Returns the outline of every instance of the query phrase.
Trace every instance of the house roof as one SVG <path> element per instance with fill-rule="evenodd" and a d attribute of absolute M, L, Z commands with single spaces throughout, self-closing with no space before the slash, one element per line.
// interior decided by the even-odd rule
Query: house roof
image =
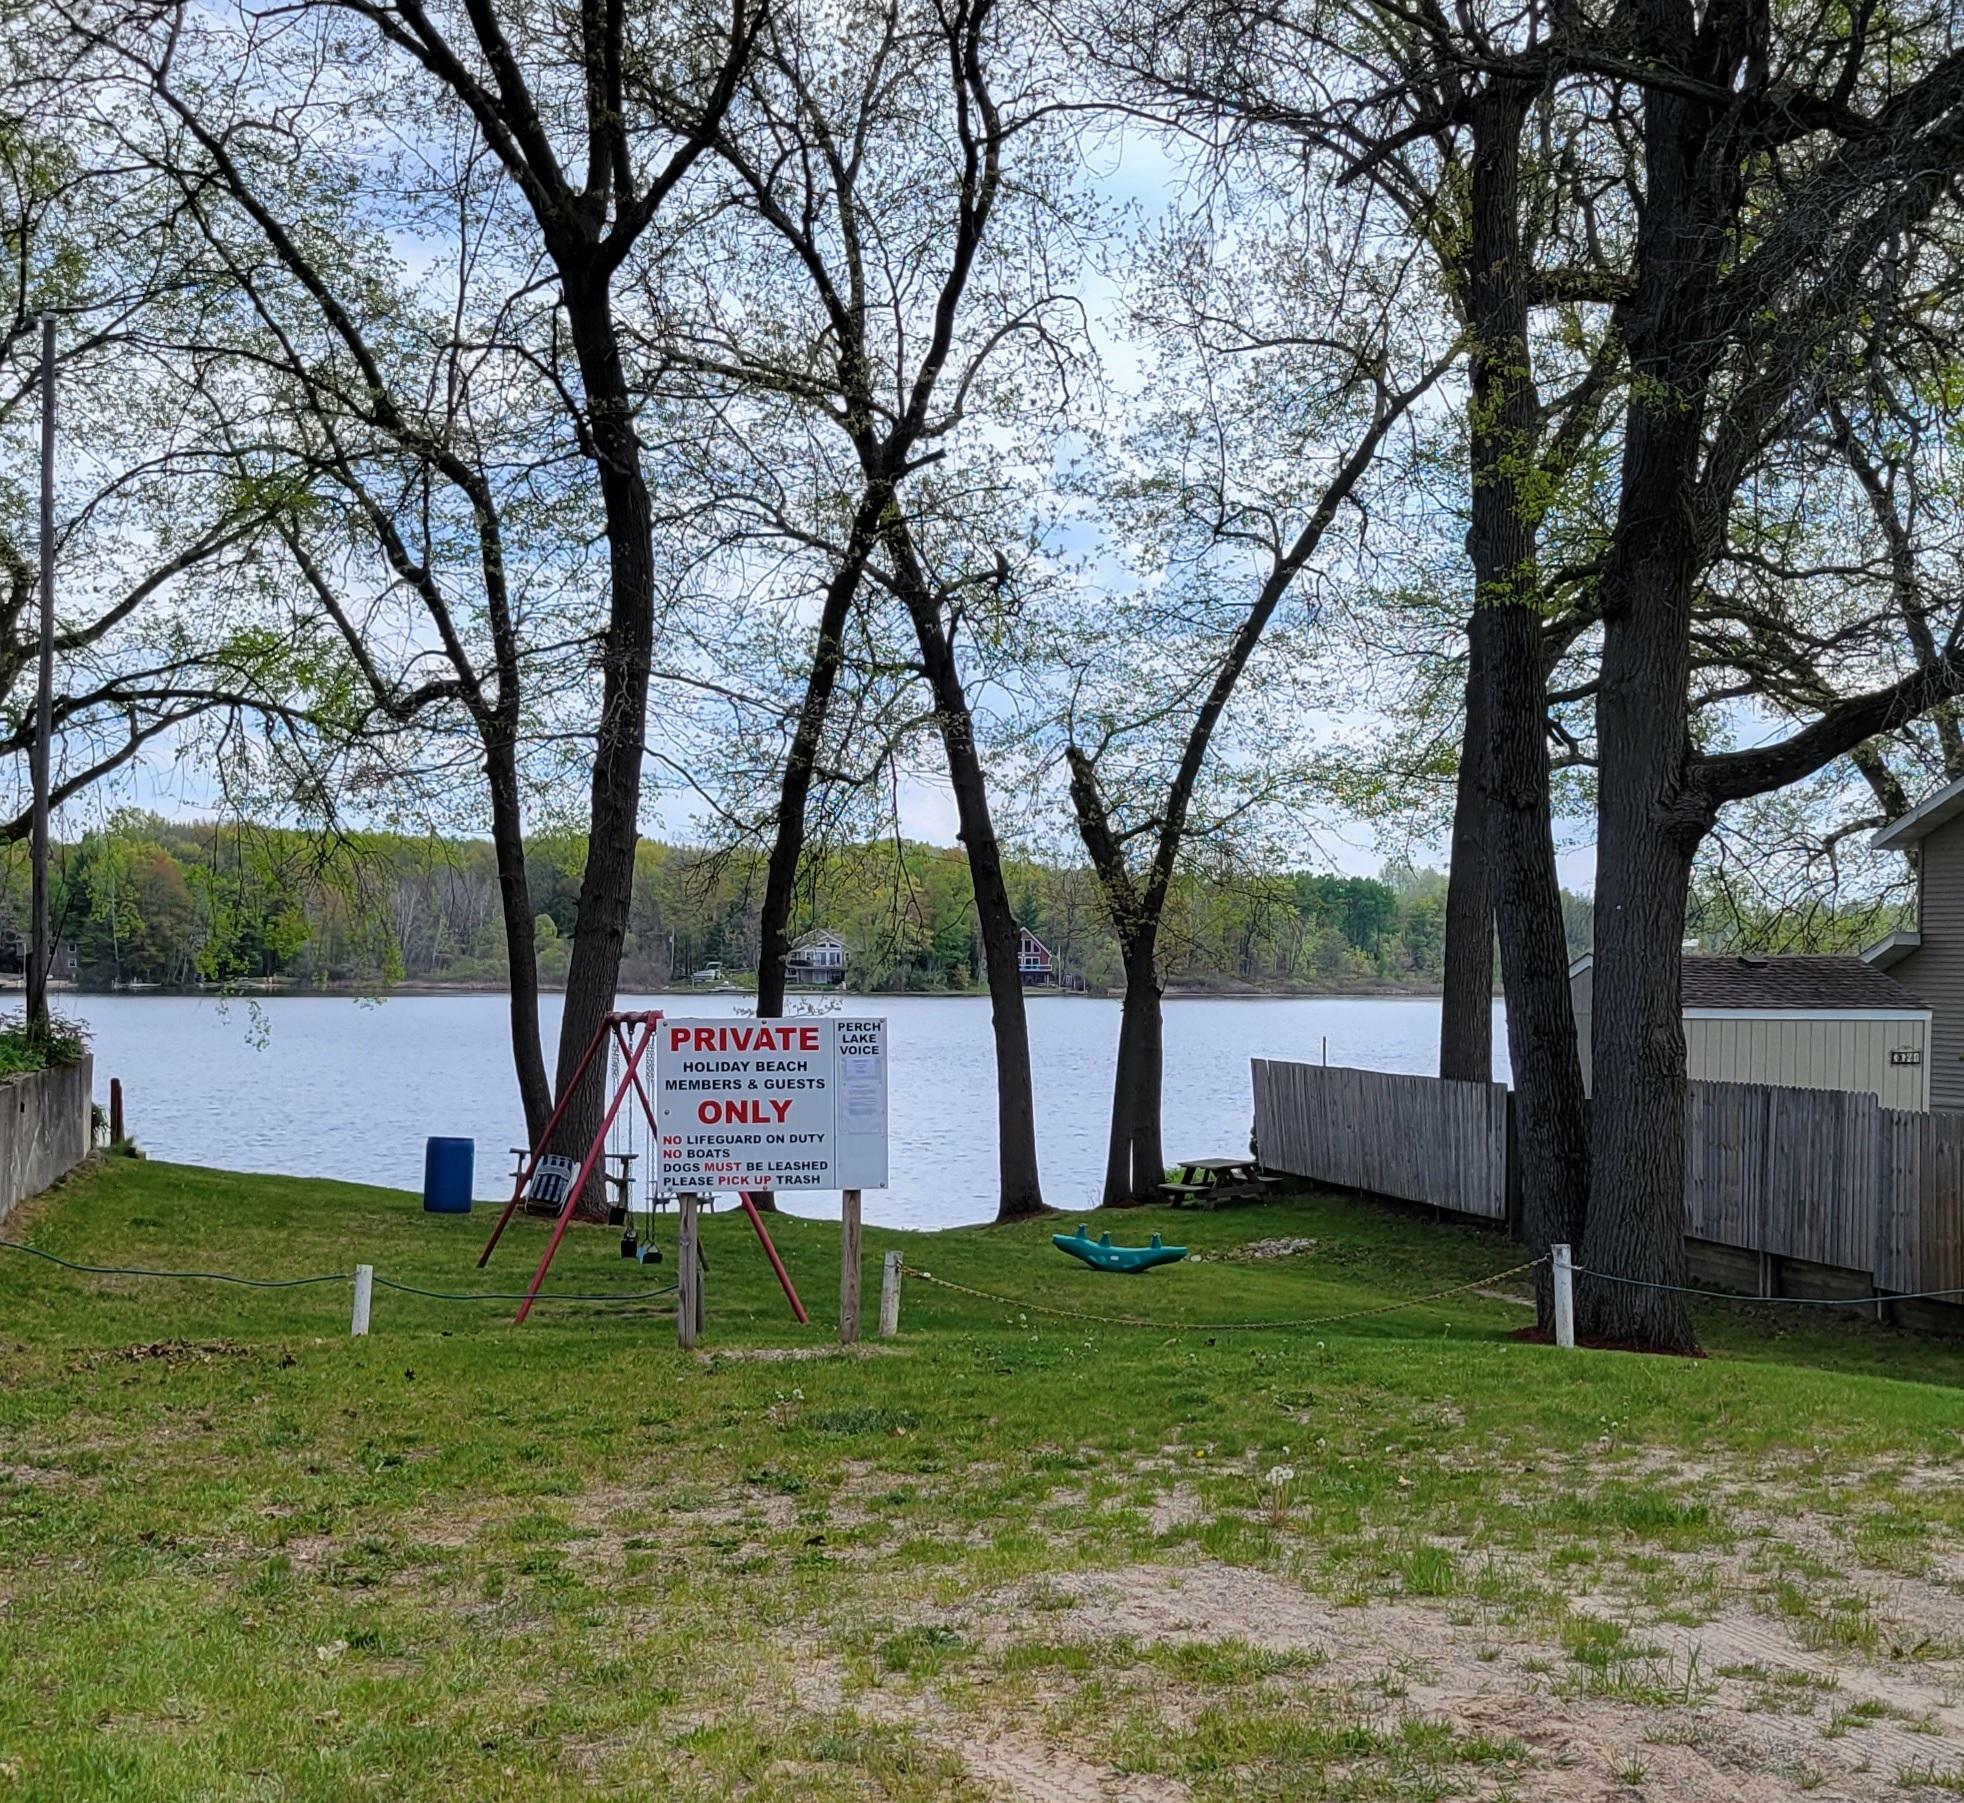
<path fill-rule="evenodd" d="M 1964 778 L 1959 778 L 1934 792 L 1915 807 L 1879 831 L 1871 842 L 1875 850 L 1901 849 L 1919 842 L 1940 827 L 1964 813 Z"/>
<path fill-rule="evenodd" d="M 1682 1006 L 1687 1009 L 1835 1012 L 1923 1011 L 1927 1004 L 1875 965 L 1856 955 L 1775 955 L 1734 957 L 1685 956 L 1682 961 Z"/>
<path fill-rule="evenodd" d="M 1913 930 L 1901 930 L 1890 934 L 1864 950 L 1861 954 L 1865 962 L 1886 971 L 1922 947 L 1921 932 Z"/>

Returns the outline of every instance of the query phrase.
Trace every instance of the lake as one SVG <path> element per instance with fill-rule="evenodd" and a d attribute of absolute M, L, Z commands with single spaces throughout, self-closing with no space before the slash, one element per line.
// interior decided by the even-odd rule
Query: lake
<path fill-rule="evenodd" d="M 502 995 L 397 996 L 380 1002 L 316 996 L 269 997 L 253 1005 L 204 997 L 62 994 L 55 1004 L 93 1029 L 98 1098 L 115 1075 L 124 1081 L 130 1133 L 152 1157 L 233 1169 L 331 1177 L 420 1191 L 424 1138 L 435 1133 L 476 1140 L 476 1194 L 485 1200 L 509 1195 L 510 1147 L 523 1137 Z M 1169 1158 L 1244 1153 L 1251 1125 L 1249 1058 L 1321 1059 L 1373 1068 L 1428 1073 L 1436 1069 L 1437 998 L 1171 1000 L 1166 1006 L 1165 1146 Z M 890 1226 L 936 1227 L 991 1218 L 995 1208 L 993 1067 L 986 998 L 868 997 L 849 1001 L 851 1011 L 889 1021 L 891 1188 L 866 1197 L 866 1218 Z M 1094 1205 L 1102 1179 L 1119 1004 L 1099 999 L 1034 995 L 1029 1010 L 1045 1198 L 1064 1209 Z M 738 1011 L 740 996 L 626 997 L 621 1004 L 701 1017 Z M 837 1216 L 835 1193 L 785 1196 L 792 1211 Z M 550 1065 L 561 999 L 542 999 Z"/>

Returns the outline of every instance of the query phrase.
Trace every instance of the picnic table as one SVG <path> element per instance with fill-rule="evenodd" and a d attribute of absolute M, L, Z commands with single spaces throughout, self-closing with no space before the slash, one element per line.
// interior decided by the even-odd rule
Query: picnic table
<path fill-rule="evenodd" d="M 1252 1156 L 1180 1160 L 1175 1166 L 1176 1178 L 1158 1185 L 1161 1194 L 1167 1196 L 1176 1207 L 1191 1203 L 1210 1210 L 1222 1201 L 1260 1193 L 1281 1180 L 1263 1171 Z"/>

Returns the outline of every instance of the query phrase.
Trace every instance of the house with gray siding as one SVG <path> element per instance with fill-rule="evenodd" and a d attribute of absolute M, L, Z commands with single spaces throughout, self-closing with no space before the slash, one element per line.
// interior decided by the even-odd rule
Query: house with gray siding
<path fill-rule="evenodd" d="M 786 962 L 786 981 L 794 985 L 822 987 L 839 987 L 845 983 L 848 961 L 846 943 L 838 933 L 821 929 L 799 940 L 792 948 Z"/>
<path fill-rule="evenodd" d="M 1932 1109 L 1964 1109 L 1964 778 L 1947 785 L 1876 835 L 1874 847 L 1913 855 L 1917 881 L 1917 917 L 1914 929 L 1892 935 L 1863 954 L 1872 966 L 1886 971 L 1931 1007 L 1929 1096 Z"/>

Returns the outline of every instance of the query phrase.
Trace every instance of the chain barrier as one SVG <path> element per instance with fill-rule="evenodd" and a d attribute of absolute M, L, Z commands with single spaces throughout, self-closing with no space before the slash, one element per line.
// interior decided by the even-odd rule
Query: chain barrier
<path fill-rule="evenodd" d="M 169 1270 L 85 1264 L 24 1243 L 0 1239 L 0 1249 L 39 1259 L 70 1271 L 92 1275 L 188 1281 L 208 1281 L 258 1289 L 277 1290 L 331 1284 L 349 1284 L 355 1279 L 352 1270 L 284 1279 L 269 1279 L 203 1270 Z M 376 1272 L 371 1280 L 378 1287 L 423 1298 L 459 1302 L 504 1302 L 525 1300 L 525 1292 L 453 1292 L 428 1289 L 394 1280 Z M 644 1302 L 675 1293 L 674 1283 L 650 1289 L 613 1293 L 540 1293 L 534 1303 L 620 1304 Z"/>
<path fill-rule="evenodd" d="M 288 1279 L 264 1279 L 220 1272 L 161 1270 L 132 1267 L 100 1266 L 73 1261 L 47 1251 L 18 1242 L 0 1239 L 0 1248 L 40 1259 L 68 1270 L 86 1274 L 183 1280 L 212 1281 L 259 1289 L 283 1289 L 352 1281 L 352 1272 L 339 1272 Z"/>
<path fill-rule="evenodd" d="M 1608 1273 L 1577 1265 L 1572 1267 L 1575 1278 L 1586 1277 L 1609 1283 L 1718 1301 L 1758 1306 L 1845 1307 L 1873 1308 L 1877 1303 L 1946 1299 L 1964 1297 L 1964 1287 L 1908 1293 L 1882 1291 L 1870 1296 L 1826 1298 L 1754 1295 L 1708 1288 L 1661 1283 Z"/>
<path fill-rule="evenodd" d="M 533 1299 L 535 1306 L 551 1302 L 595 1304 L 642 1302 L 675 1294 L 678 1285 L 671 1283 L 650 1289 L 616 1293 L 560 1293 L 542 1292 Z M 405 1294 L 438 1300 L 470 1302 L 487 1301 L 523 1301 L 528 1292 L 447 1292 L 421 1288 L 390 1279 L 377 1272 L 372 1280 L 376 1286 Z"/>
<path fill-rule="evenodd" d="M 1497 1272 L 1424 1295 L 1345 1313 L 1300 1319 L 1209 1322 L 1160 1320 L 1145 1317 L 1099 1314 L 1016 1298 L 935 1276 L 931 1272 L 903 1263 L 901 1275 L 1017 1310 L 1105 1325 L 1148 1329 L 1174 1333 L 1252 1331 L 1328 1326 L 1417 1307 L 1486 1286 L 1534 1269 L 1548 1261 L 1541 1256 Z"/>

